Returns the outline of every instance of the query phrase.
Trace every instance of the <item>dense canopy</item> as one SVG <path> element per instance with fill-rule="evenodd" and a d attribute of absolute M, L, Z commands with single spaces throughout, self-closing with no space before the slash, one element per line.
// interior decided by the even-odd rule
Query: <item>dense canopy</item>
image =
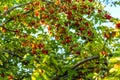
<path fill-rule="evenodd" d="M 0 3 L 0 56 L 1 54 L 0 61 L 0 80 L 58 80 L 104 80 L 119 80 L 120 78 L 120 49 L 120 23 L 119 19 L 112 17 L 109 12 L 104 9 L 108 2 L 111 6 L 115 6 L 120 4 L 120 2 L 116 1 L 100 0 L 5 0 L 7 1 L 1 0 Z M 111 23 L 116 26 L 106 26 L 102 23 Z"/>

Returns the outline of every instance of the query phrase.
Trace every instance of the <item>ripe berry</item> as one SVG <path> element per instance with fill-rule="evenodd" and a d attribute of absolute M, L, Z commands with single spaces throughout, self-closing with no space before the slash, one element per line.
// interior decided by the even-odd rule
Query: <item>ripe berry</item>
<path fill-rule="evenodd" d="M 44 44 L 43 43 L 39 43 L 38 45 L 39 49 L 40 49 L 44 48 Z"/>
<path fill-rule="evenodd" d="M 88 31 L 88 36 L 91 36 L 92 35 L 91 31 Z"/>
<path fill-rule="evenodd" d="M 51 9 L 50 12 L 50 14 L 53 14 L 54 13 L 54 9 Z"/>
<path fill-rule="evenodd" d="M 104 37 L 108 39 L 110 38 L 110 35 L 108 33 L 104 33 Z"/>
<path fill-rule="evenodd" d="M 117 22 L 115 28 L 118 29 L 120 29 L 120 21 L 118 24 Z"/>
<path fill-rule="evenodd" d="M 41 7 L 41 9 L 39 10 L 44 11 L 45 9 L 45 7 Z"/>
<path fill-rule="evenodd" d="M 36 17 L 39 16 L 39 12 L 37 11 L 35 11 L 35 15 Z"/>
<path fill-rule="evenodd" d="M 71 0 L 67 0 L 65 1 L 71 3 L 73 1 Z"/>
<path fill-rule="evenodd" d="M 34 5 L 38 6 L 40 3 L 39 2 L 35 2 Z"/>
<path fill-rule="evenodd" d="M 89 26 L 89 23 L 87 22 L 86 21 L 85 26 Z"/>
<path fill-rule="evenodd" d="M 93 0 L 89 0 L 89 2 L 93 2 Z"/>
<path fill-rule="evenodd" d="M 77 10 L 77 6 L 75 5 L 73 5 L 72 8 L 73 10 Z"/>
<path fill-rule="evenodd" d="M 105 18 L 109 20 L 113 17 L 108 14 L 105 14 Z"/>
<path fill-rule="evenodd" d="M 9 75 L 8 78 L 8 80 L 13 80 L 13 76 L 11 75 Z"/>
<path fill-rule="evenodd" d="M 15 30 L 15 32 L 16 34 L 20 32 L 19 30 Z"/>
<path fill-rule="evenodd" d="M 80 52 L 78 51 L 77 50 L 75 54 L 78 54 L 79 56 Z"/>
<path fill-rule="evenodd" d="M 6 33 L 6 29 L 4 28 L 2 28 L 2 32 L 5 33 Z"/>
<path fill-rule="evenodd" d="M 43 49 L 42 52 L 44 54 L 48 54 L 48 50 Z"/>
<path fill-rule="evenodd" d="M 104 50 L 100 53 L 103 55 L 108 56 L 108 53 Z"/>
<path fill-rule="evenodd" d="M 80 30 L 81 31 L 85 30 L 86 29 L 82 27 L 78 29 Z"/>
<path fill-rule="evenodd" d="M 37 24 L 36 26 L 35 24 L 34 28 L 38 28 Z"/>
<path fill-rule="evenodd" d="M 34 49 L 32 49 L 32 53 L 33 55 L 37 53 Z"/>

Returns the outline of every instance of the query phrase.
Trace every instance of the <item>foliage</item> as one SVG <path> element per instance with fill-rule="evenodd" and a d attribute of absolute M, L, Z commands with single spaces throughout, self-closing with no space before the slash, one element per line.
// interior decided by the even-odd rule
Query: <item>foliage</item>
<path fill-rule="evenodd" d="M 30 80 L 28 79 L 37 80 L 82 80 L 97 79 L 101 80 L 102 79 L 115 79 L 119 79 L 120 72 L 119 68 L 120 68 L 119 58 L 120 60 L 119 54 L 120 50 L 119 45 L 120 47 L 120 24 L 119 20 L 111 16 L 108 12 L 104 10 L 105 6 L 98 0 L 21 0 L 7 0 L 5 1 L 1 0 L 0 5 L 0 44 L 0 75 L 1 75 L 0 79 L 17 80 Z M 115 27 L 111 27 L 102 25 L 102 24 L 108 22 L 115 24 Z M 114 2 L 114 6 L 115 4 L 119 5 L 119 2 Z M 114 74 L 111 72 L 115 72 Z M 105 2 L 105 0 L 102 1 Z"/>

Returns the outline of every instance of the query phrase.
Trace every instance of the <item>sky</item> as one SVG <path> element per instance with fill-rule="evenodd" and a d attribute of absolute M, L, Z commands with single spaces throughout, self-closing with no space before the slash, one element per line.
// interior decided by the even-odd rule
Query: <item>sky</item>
<path fill-rule="evenodd" d="M 110 6 L 106 6 L 105 9 L 107 11 L 112 15 L 110 16 L 120 19 L 120 6 L 115 6 L 117 7 L 113 6 L 112 7 Z M 114 27 L 114 24 L 110 23 L 104 23 L 103 25 L 109 26 L 108 25 L 111 27 Z"/>
<path fill-rule="evenodd" d="M 118 18 L 120 19 L 120 6 L 115 6 L 117 7 L 111 6 L 113 7 L 108 6 L 104 9 L 107 10 L 109 13 L 110 11 L 110 13 L 113 17 Z"/>

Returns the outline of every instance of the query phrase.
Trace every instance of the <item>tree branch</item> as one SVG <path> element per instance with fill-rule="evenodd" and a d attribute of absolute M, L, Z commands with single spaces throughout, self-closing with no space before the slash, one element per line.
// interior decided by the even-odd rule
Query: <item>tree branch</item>
<path fill-rule="evenodd" d="M 74 66 L 69 69 L 74 70 L 78 67 L 78 66 L 85 63 L 86 62 L 99 58 L 99 55 L 95 56 L 93 56 L 85 59 L 81 61 L 80 61 L 74 65 Z M 68 74 L 68 70 L 64 72 L 63 75 L 57 75 L 52 77 L 52 80 L 59 80 L 60 77 L 63 77 L 67 75 Z"/>
<path fill-rule="evenodd" d="M 8 54 L 21 58 L 19 59 L 23 59 L 24 58 L 16 54 L 13 54 L 16 52 L 8 50 L 4 50 L 2 52 L 10 53 Z"/>
<path fill-rule="evenodd" d="M 80 65 L 88 61 L 89 61 L 99 58 L 98 54 L 97 56 L 93 56 L 85 59 L 77 63 L 71 68 L 72 70 L 76 68 Z"/>
<path fill-rule="evenodd" d="M 1 14 L 0 17 L 1 17 L 6 14 L 7 14 L 16 8 L 30 4 L 32 4 L 32 2 L 28 2 L 28 3 L 21 4 L 16 6 L 14 6 L 9 9 Z"/>
<path fill-rule="evenodd" d="M 14 19 L 14 17 L 21 17 L 19 16 L 14 16 L 9 19 L 0 24 L 0 27 L 2 27 L 6 24 Z M 30 10 L 20 15 L 24 15 L 31 12 L 32 11 L 34 10 Z M 5 26 L 4 28 L 6 29 Z M 8 29 L 7 28 L 7 30 L 8 30 Z"/>

